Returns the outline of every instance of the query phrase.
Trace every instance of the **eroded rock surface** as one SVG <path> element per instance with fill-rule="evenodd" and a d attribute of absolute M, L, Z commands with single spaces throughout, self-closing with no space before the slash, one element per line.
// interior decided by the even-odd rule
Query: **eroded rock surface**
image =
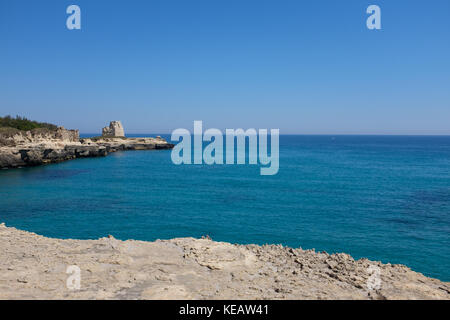
<path fill-rule="evenodd" d="M 77 130 L 67 130 L 63 128 L 59 128 L 55 131 L 43 130 L 37 130 L 21 132 L 17 130 L 8 135 L 3 135 L 0 145 L 0 169 L 33 166 L 64 161 L 78 158 L 89 157 L 96 157 L 105 156 L 112 152 L 127 150 L 171 149 L 174 145 L 159 137 L 155 138 L 136 138 L 114 137 L 105 137 L 86 139 L 79 139 L 79 134 Z"/>
<path fill-rule="evenodd" d="M 276 245 L 237 245 L 204 239 L 183 238 L 151 242 L 130 240 L 122 241 L 107 237 L 96 240 L 67 240 L 53 239 L 0 225 L 0 299 L 7 299 L 450 299 L 450 285 L 435 279 L 428 278 L 402 265 L 384 264 L 366 259 L 356 260 L 346 254 L 331 255 L 310 250 L 294 249 Z M 69 265 L 77 265 L 81 271 L 80 290 L 69 290 L 66 285 L 67 277 L 66 270 Z M 380 289 L 368 289 L 373 268 L 380 268 Z"/>
<path fill-rule="evenodd" d="M 78 142 L 79 138 L 79 130 L 68 130 L 63 127 L 59 127 L 55 130 L 51 130 L 43 128 L 34 129 L 29 131 L 23 131 L 11 128 L 1 128 L 0 133 L 0 147 L 8 146 L 12 147 L 17 146 L 34 144 L 32 145 L 45 144 L 58 143 L 62 144 L 67 143 L 74 143 Z"/>

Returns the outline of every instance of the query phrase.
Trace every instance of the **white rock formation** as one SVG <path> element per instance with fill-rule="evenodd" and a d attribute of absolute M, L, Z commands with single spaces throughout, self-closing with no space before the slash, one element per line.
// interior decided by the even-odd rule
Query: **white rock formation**
<path fill-rule="evenodd" d="M 104 127 L 102 130 L 102 136 L 108 136 L 123 137 L 125 136 L 123 127 L 120 121 L 111 121 L 109 127 Z"/>

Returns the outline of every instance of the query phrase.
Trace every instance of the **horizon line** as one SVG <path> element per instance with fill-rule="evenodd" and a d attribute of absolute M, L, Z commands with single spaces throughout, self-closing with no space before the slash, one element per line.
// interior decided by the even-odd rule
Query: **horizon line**
<path fill-rule="evenodd" d="M 280 132 L 280 136 L 425 136 L 446 137 L 450 137 L 450 133 L 444 134 L 406 134 L 384 133 L 287 133 L 281 134 Z M 171 135 L 173 132 L 129 132 L 126 134 L 134 135 L 138 134 L 141 135 L 145 134 L 152 135 Z M 101 132 L 80 132 L 80 135 L 94 135 L 101 136 Z"/>

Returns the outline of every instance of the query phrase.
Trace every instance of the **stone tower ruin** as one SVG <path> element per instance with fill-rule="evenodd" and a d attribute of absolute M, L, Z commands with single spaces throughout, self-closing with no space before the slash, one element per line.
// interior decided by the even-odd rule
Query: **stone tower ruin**
<path fill-rule="evenodd" d="M 111 121 L 109 127 L 104 127 L 102 130 L 102 136 L 106 136 L 123 137 L 125 136 L 123 127 L 120 121 Z"/>

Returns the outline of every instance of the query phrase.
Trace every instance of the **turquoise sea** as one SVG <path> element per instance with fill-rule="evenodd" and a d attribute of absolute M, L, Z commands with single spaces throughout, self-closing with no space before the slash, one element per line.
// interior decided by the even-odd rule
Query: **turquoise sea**
<path fill-rule="evenodd" d="M 80 159 L 46 166 L 0 171 L 0 222 L 50 237 L 88 239 L 98 238 L 111 234 L 120 239 L 149 240 L 208 235 L 214 240 L 236 243 L 279 243 L 294 247 L 310 248 L 331 253 L 346 252 L 357 258 L 365 257 L 386 262 L 405 264 L 414 270 L 445 281 L 450 281 L 450 137 L 405 136 L 291 136 L 280 136 L 280 170 L 276 176 L 260 176 L 259 166 L 239 165 L 173 165 L 168 150 L 118 152 L 103 158 Z"/>

